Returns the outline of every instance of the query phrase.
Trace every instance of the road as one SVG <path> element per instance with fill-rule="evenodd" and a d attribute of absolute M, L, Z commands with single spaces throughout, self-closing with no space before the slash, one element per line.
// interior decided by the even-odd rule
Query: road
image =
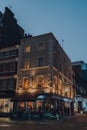
<path fill-rule="evenodd" d="M 71 117 L 67 119 L 65 119 L 58 121 L 48 121 L 50 120 L 46 121 L 12 121 L 14 122 L 9 121 L 5 121 L 0 119 L 0 130 L 87 130 L 87 114 L 81 114 L 79 115 L 78 115 Z"/>

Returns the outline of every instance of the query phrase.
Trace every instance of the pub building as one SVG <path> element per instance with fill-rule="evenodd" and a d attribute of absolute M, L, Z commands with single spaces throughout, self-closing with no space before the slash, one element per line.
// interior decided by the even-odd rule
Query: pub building
<path fill-rule="evenodd" d="M 23 112 L 28 112 L 31 108 L 31 111 L 38 111 L 39 107 L 43 112 L 55 110 L 61 115 L 59 116 L 64 116 L 66 113 L 66 109 L 68 110 L 68 114 L 73 114 L 74 110 L 73 109 L 73 103 L 74 91 L 72 81 L 72 69 L 71 62 L 69 58 L 52 33 L 48 33 L 42 35 L 29 37 L 21 39 L 21 43 L 19 47 L 19 53 L 18 58 L 19 56 L 18 65 L 18 72 L 17 74 L 18 78 L 16 90 L 16 96 L 12 98 L 11 102 L 13 102 L 13 112 L 17 112 L 18 111 L 23 110 Z"/>

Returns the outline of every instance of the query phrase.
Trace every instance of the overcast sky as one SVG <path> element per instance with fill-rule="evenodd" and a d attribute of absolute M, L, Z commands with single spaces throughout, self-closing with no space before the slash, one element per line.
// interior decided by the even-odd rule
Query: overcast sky
<path fill-rule="evenodd" d="M 9 7 L 14 13 L 15 17 L 20 25 L 24 29 L 26 33 L 29 33 L 33 35 L 34 36 L 50 32 L 53 32 L 56 38 L 64 49 L 67 54 L 71 60 L 71 61 L 75 61 L 82 60 L 85 62 L 87 62 L 87 0 L 0 0 L 0 11 L 4 12 L 4 10 L 5 6 Z M 62 39 L 64 40 L 62 44 Z"/>

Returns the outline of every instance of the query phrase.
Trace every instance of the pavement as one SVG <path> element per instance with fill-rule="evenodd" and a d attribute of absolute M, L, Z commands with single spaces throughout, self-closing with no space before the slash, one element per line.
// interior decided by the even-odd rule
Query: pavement
<path fill-rule="evenodd" d="M 11 120 L 10 118 L 6 117 L 0 117 L 0 124 L 1 122 L 8 123 L 22 123 L 35 124 L 42 124 L 46 123 L 44 124 L 48 123 L 46 124 L 51 123 L 52 124 L 53 123 L 57 123 L 61 121 L 75 117 L 77 115 L 69 115 L 71 116 L 66 116 L 58 120 L 50 120 L 48 119 L 44 120 L 46 119 L 38 120 Z"/>

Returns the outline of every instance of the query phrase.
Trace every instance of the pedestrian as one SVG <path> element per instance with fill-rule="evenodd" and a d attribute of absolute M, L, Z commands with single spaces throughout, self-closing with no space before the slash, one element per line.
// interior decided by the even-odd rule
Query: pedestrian
<path fill-rule="evenodd" d="M 56 120 L 59 120 L 59 115 L 60 114 L 56 113 Z"/>

